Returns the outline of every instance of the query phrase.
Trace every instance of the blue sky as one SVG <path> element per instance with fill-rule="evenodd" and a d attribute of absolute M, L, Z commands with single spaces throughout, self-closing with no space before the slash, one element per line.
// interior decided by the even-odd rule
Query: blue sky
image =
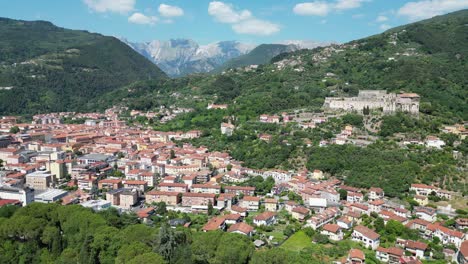
<path fill-rule="evenodd" d="M 468 0 L 315 0 L 311 1 L 301 0 L 233 0 L 219 1 L 197 0 L 18 0 L 0 0 L 0 17 L 28 20 L 46 20 L 64 28 L 82 29 L 103 34 L 124 37 L 132 41 L 147 41 L 157 39 L 164 40 L 172 38 L 190 38 L 202 44 L 223 40 L 235 40 L 254 43 L 276 43 L 288 40 L 307 40 L 344 42 L 379 33 L 388 28 L 466 8 L 468 8 Z"/>

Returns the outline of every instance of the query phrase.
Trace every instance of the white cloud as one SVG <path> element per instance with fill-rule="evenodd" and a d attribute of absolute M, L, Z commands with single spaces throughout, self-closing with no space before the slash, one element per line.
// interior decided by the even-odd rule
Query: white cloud
<path fill-rule="evenodd" d="M 158 10 L 161 15 L 161 16 L 168 17 L 175 17 L 182 16 L 184 15 L 184 11 L 180 7 L 163 4 L 160 4 Z"/>
<path fill-rule="evenodd" d="M 92 10 L 96 12 L 103 13 L 107 12 L 120 13 L 126 13 L 131 11 L 134 10 L 135 4 L 136 4 L 136 0 L 83 0 L 84 3 Z"/>
<path fill-rule="evenodd" d="M 255 19 L 250 19 L 242 21 L 239 23 L 233 24 L 232 27 L 235 32 L 241 34 L 260 35 L 265 36 L 270 35 L 276 33 L 280 31 L 280 26 L 271 22 L 258 19 L 253 18 Z"/>
<path fill-rule="evenodd" d="M 387 30 L 391 28 L 391 26 L 387 24 L 382 24 L 381 26 L 380 24 L 380 29 L 383 30 Z"/>
<path fill-rule="evenodd" d="M 334 4 L 334 8 L 338 10 L 344 10 L 357 8 L 361 6 L 363 2 L 367 1 L 365 0 L 339 0 Z"/>
<path fill-rule="evenodd" d="M 334 11 L 341 11 L 350 9 L 354 9 L 360 7 L 363 3 L 371 0 L 337 0 L 334 2 L 318 1 L 299 3 L 294 6 L 293 11 L 295 14 L 302 15 L 325 16 Z"/>
<path fill-rule="evenodd" d="M 239 34 L 245 34 L 267 36 L 276 33 L 280 31 L 280 25 L 264 20 L 259 19 L 253 16 L 253 14 L 248 10 L 237 10 L 230 4 L 218 1 L 213 1 L 209 3 L 208 10 L 209 15 L 213 16 L 216 21 L 223 23 L 231 24 L 232 29 Z"/>
<path fill-rule="evenodd" d="M 300 3 L 295 5 L 293 9 L 293 13 L 300 15 L 307 15 L 326 16 L 330 11 L 331 7 L 329 3 L 320 1 L 314 1 L 316 2 Z"/>
<path fill-rule="evenodd" d="M 158 18 L 154 16 L 147 16 L 141 13 L 136 12 L 129 17 L 128 20 L 131 23 L 137 24 L 141 24 L 154 25 L 158 20 Z"/>
<path fill-rule="evenodd" d="M 251 12 L 247 10 L 238 11 L 234 10 L 233 6 L 219 1 L 214 1 L 209 3 L 208 12 L 211 16 L 215 17 L 216 20 L 223 23 L 237 23 L 243 20 L 245 20 L 251 18 L 252 16 Z"/>
<path fill-rule="evenodd" d="M 388 17 L 387 17 L 383 15 L 379 15 L 376 19 L 376 22 L 384 22 L 388 20 Z"/>
<path fill-rule="evenodd" d="M 412 21 L 424 19 L 454 11 L 466 8 L 468 8 L 468 0 L 425 0 L 412 2 L 407 3 L 400 8 L 397 13 L 398 15 L 407 17 L 408 19 Z"/>

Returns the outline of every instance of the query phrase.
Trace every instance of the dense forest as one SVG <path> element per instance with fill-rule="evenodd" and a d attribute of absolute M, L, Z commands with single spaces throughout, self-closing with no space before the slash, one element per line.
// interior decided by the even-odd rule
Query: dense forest
<path fill-rule="evenodd" d="M 273 263 L 323 263 L 320 259 L 327 255 L 345 255 L 350 246 L 346 244 L 332 249 L 324 249 L 319 252 L 308 250 L 301 252 L 296 252 L 280 249 L 267 249 L 256 251 L 251 240 L 247 236 L 216 231 L 204 233 L 193 228 L 187 228 L 179 227 L 175 229 L 168 226 L 164 216 L 160 224 L 152 226 L 140 223 L 135 214 L 120 214 L 114 209 L 110 209 L 96 213 L 79 205 L 63 206 L 56 204 L 47 204 L 35 203 L 22 208 L 8 206 L 0 208 L 0 263 L 129 263 L 134 264 L 153 263 L 157 264 L 170 263 L 184 264 L 197 263 L 221 264 L 226 263 L 235 264 L 252 263 L 256 264 Z M 321 256 L 313 258 L 312 254 Z"/>
<path fill-rule="evenodd" d="M 0 113 L 31 114 L 58 111 L 86 111 L 99 109 L 99 105 L 90 102 L 94 99 L 99 97 L 108 92 L 138 80 L 153 79 L 165 79 L 166 75 L 153 64 L 124 44 L 117 39 L 83 31 L 63 29 L 44 21 L 36 21 L 32 22 L 0 18 Z"/>

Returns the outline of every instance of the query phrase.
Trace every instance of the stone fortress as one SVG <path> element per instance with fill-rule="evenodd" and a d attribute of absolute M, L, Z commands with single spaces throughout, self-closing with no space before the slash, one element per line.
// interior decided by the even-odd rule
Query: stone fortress
<path fill-rule="evenodd" d="M 360 90 L 357 97 L 329 97 L 325 98 L 324 109 L 333 110 L 355 111 L 362 113 L 364 108 L 375 109 L 382 109 L 384 114 L 391 114 L 400 111 L 418 115 L 419 111 L 419 102 L 420 98 L 418 94 L 412 93 L 404 93 L 398 94 L 392 93 L 388 93 L 384 90 Z"/>

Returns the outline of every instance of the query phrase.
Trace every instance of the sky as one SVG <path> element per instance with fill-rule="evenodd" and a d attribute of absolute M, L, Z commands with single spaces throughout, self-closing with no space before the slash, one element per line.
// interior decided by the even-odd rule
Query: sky
<path fill-rule="evenodd" d="M 279 43 L 290 40 L 310 40 L 324 42 L 332 41 L 342 43 L 382 32 L 390 28 L 447 13 L 468 8 L 468 0 L 316 0 L 312 1 L 300 0 L 232 0 L 220 1 L 198 0 L 25 0 L 0 0 L 0 17 L 27 20 L 45 20 L 65 28 L 86 30 L 107 35 L 122 37 L 134 42 L 183 38 L 192 39 L 202 44 L 225 40 L 236 40 L 249 43 Z"/>

